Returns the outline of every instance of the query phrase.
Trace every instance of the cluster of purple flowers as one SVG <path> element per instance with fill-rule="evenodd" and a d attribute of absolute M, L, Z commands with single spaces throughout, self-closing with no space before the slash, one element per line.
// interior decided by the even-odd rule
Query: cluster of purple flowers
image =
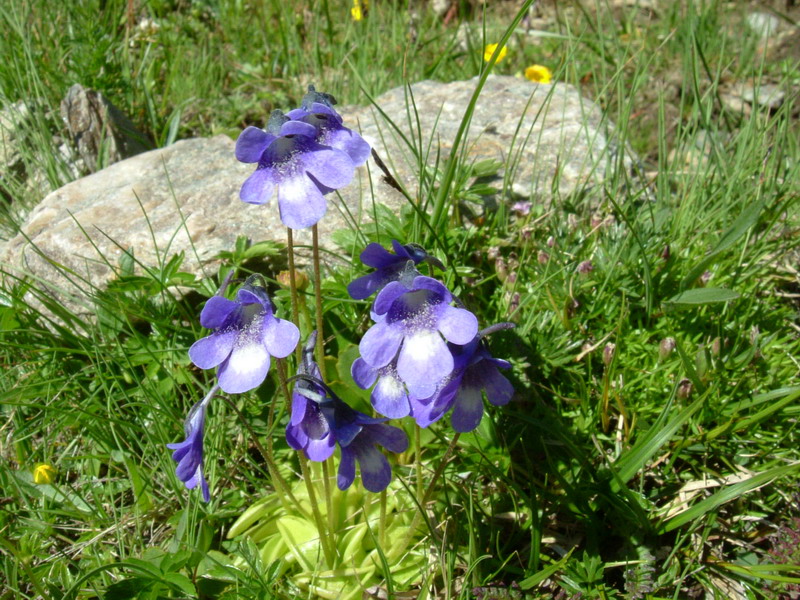
<path fill-rule="evenodd" d="M 426 427 L 452 410 L 451 424 L 458 433 L 475 430 L 482 417 L 484 391 L 490 403 L 501 406 L 510 400 L 514 389 L 497 368 L 508 368 L 510 363 L 491 357 L 483 336 L 509 324 L 500 324 L 479 332 L 477 320 L 442 283 L 416 270 L 423 261 L 443 269 L 443 265 L 417 245 L 392 242 L 394 253 L 373 242 L 361 254 L 362 263 L 376 270 L 353 281 L 347 288 L 351 297 L 361 301 L 377 293 L 370 312 L 374 323 L 359 343 L 361 356 L 352 365 L 352 378 L 361 389 L 371 389 L 372 406 L 385 417 L 374 418 L 351 408 L 325 384 L 313 356 L 316 332 L 309 336 L 297 373 L 286 437 L 288 444 L 314 461 L 326 461 L 339 445 L 338 487 L 343 490 L 353 483 L 358 463 L 364 488 L 376 492 L 386 489 L 391 479 L 391 467 L 379 446 L 397 454 L 408 449 L 406 432 L 385 422 L 410 415 L 420 427 Z M 266 204 L 276 187 L 281 218 L 289 228 L 298 229 L 316 224 L 326 212 L 325 195 L 350 183 L 356 167 L 366 162 L 371 148 L 360 136 L 342 125 L 342 118 L 333 110 L 334 98 L 310 88 L 300 107 L 287 113 L 274 112 L 265 130 L 248 126 L 236 142 L 236 156 L 240 161 L 257 164 L 256 170 L 244 183 L 239 194 L 245 203 Z M 190 489 L 200 486 L 205 502 L 211 498 L 203 469 L 203 440 L 206 410 L 217 391 L 233 394 L 250 391 L 264 383 L 272 358 L 285 358 L 293 352 L 301 336 L 296 324 L 275 317 L 275 307 L 264 288 L 254 284 L 252 277 L 238 291 L 235 301 L 218 294 L 208 300 L 200 315 L 200 324 L 213 332 L 190 346 L 189 357 L 199 369 L 217 368 L 217 383 L 204 399 L 194 405 L 185 421 L 185 441 L 167 446 L 172 449 L 178 478 Z"/>
<path fill-rule="evenodd" d="M 456 431 L 464 433 L 475 429 L 482 419 L 484 390 L 490 403 L 500 406 L 508 403 L 513 395 L 513 386 L 497 369 L 511 367 L 507 361 L 492 358 L 483 337 L 497 326 L 480 332 L 475 314 L 462 307 L 442 283 L 417 271 L 415 266 L 428 258 L 423 250 L 393 242 L 395 255 L 373 243 L 360 255 L 363 263 L 376 268 L 374 272 L 353 282 L 348 290 L 352 297 L 363 298 L 378 290 L 371 312 L 375 324 L 364 335 L 359 346 L 361 356 L 353 363 L 351 373 L 356 384 L 364 390 L 372 387 L 371 402 L 376 411 L 390 418 L 412 416 L 420 427 L 427 427 L 453 409 L 451 424 Z"/>
<path fill-rule="evenodd" d="M 290 229 L 302 229 L 316 224 L 328 210 L 325 195 L 349 184 L 354 176 L 355 168 L 365 163 L 370 153 L 370 146 L 356 133 L 342 125 L 342 118 L 333 108 L 335 101 L 331 95 L 316 92 L 310 85 L 309 92 L 304 98 L 300 107 L 284 114 L 280 111 L 273 112 L 266 129 L 247 127 L 236 141 L 235 156 L 240 162 L 257 164 L 256 170 L 244 183 L 240 191 L 240 197 L 245 203 L 264 204 L 270 200 L 276 187 L 281 220 Z"/>
<path fill-rule="evenodd" d="M 321 381 L 319 368 L 313 359 L 316 332 L 312 332 L 305 347 L 292 400 L 292 414 L 286 429 L 286 438 L 289 445 L 296 450 L 302 450 L 310 460 L 321 462 L 330 457 L 334 450 L 334 444 L 338 443 L 341 453 L 337 481 L 338 488 L 345 490 L 354 482 L 356 460 L 359 464 L 363 485 L 369 491 L 378 492 L 386 488 L 391 480 L 391 468 L 386 458 L 375 446 L 379 445 L 395 453 L 404 452 L 408 446 L 408 438 L 403 430 L 386 424 L 387 418 L 373 418 L 351 408 Z"/>

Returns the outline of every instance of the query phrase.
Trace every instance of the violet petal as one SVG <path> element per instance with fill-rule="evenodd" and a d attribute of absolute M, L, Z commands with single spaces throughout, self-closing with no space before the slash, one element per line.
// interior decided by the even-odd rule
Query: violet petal
<path fill-rule="evenodd" d="M 455 404 L 451 418 L 451 423 L 455 431 L 462 433 L 472 432 L 479 424 L 481 420 L 483 412 L 483 407 L 482 394 L 479 388 L 468 386 L 463 386 L 459 392 Z"/>
<path fill-rule="evenodd" d="M 212 296 L 206 303 L 200 314 L 200 322 L 203 327 L 209 329 L 221 328 L 232 312 L 238 308 L 238 303 L 220 296 Z"/>
<path fill-rule="evenodd" d="M 270 200 L 273 193 L 274 187 L 277 181 L 275 172 L 269 167 L 257 168 L 255 172 L 246 179 L 240 190 L 240 199 L 246 203 L 255 204 L 262 204 L 266 203 Z"/>
<path fill-rule="evenodd" d="M 397 361 L 397 371 L 399 376 L 406 384 L 409 394 L 417 397 L 424 398 L 431 396 L 435 391 L 438 383 L 453 371 L 453 358 L 446 344 L 437 332 L 428 330 L 422 330 L 406 336 Z"/>
<path fill-rule="evenodd" d="M 353 363 L 351 367 L 351 375 L 355 383 L 362 389 L 367 389 L 373 385 L 378 375 L 378 371 L 370 366 L 366 361 L 359 357 Z"/>
<path fill-rule="evenodd" d="M 403 332 L 399 329 L 384 321 L 375 324 L 365 333 L 359 345 L 361 356 L 369 365 L 375 368 L 379 368 L 385 366 L 394 359 L 403 339 Z"/>
<path fill-rule="evenodd" d="M 478 331 L 478 321 L 474 314 L 465 309 L 455 308 L 448 305 L 441 305 L 438 310 L 438 328 L 448 341 L 459 345 L 463 345 L 467 344 L 474 339 Z"/>
<path fill-rule="evenodd" d="M 258 163 L 270 142 L 274 140 L 275 136 L 264 131 L 256 127 L 249 126 L 240 134 L 236 142 L 235 151 L 235 156 L 240 162 L 249 163 Z"/>
<path fill-rule="evenodd" d="M 230 331 L 214 333 L 195 342 L 189 349 L 189 356 L 192 362 L 198 367 L 202 369 L 207 369 L 215 367 L 221 364 L 230 354 L 233 348 L 237 338 L 238 332 L 234 330 Z"/>
<path fill-rule="evenodd" d="M 377 412 L 391 419 L 398 419 L 406 416 L 411 412 L 405 387 L 402 382 L 394 376 L 388 374 L 379 378 L 377 383 L 371 395 L 371 401 L 373 406 Z"/>
<path fill-rule="evenodd" d="M 279 358 L 284 358 L 292 353 L 298 344 L 300 336 L 299 330 L 295 324 L 287 320 L 276 318 L 265 318 L 262 333 L 262 339 L 265 346 L 270 355 Z"/>
<path fill-rule="evenodd" d="M 248 340 L 243 344 L 240 338 L 229 357 L 220 367 L 218 373 L 218 382 L 221 389 L 228 393 L 242 393 L 258 387 L 265 380 L 270 364 L 270 357 L 265 347 L 258 339 Z"/>
<path fill-rule="evenodd" d="M 281 182 L 278 189 L 278 198 L 281 220 L 286 226 L 292 229 L 302 229 L 314 225 L 325 215 L 327 208 L 327 202 L 317 186 L 304 172 L 299 172 L 291 176 L 284 178 Z"/>

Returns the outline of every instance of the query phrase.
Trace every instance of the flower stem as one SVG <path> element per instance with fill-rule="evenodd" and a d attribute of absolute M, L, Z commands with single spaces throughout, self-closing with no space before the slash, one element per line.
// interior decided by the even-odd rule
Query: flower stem
<path fill-rule="evenodd" d="M 292 310 L 292 317 L 295 324 L 300 327 L 298 294 L 295 267 L 294 253 L 293 234 L 292 229 L 287 227 L 287 249 L 289 273 Z M 297 363 L 300 364 L 302 353 L 302 349 L 299 343 L 295 351 Z"/>
<path fill-rule="evenodd" d="M 316 351 L 317 355 L 317 363 L 324 378 L 325 378 L 324 359 L 324 341 L 323 326 L 322 303 L 321 280 L 318 231 L 317 225 L 312 225 L 312 242 L 314 273 L 315 299 L 316 305 L 316 317 L 317 339 Z"/>
<path fill-rule="evenodd" d="M 330 482 L 329 459 L 322 462 L 322 475 L 323 479 L 329 532 L 332 537 L 336 530 L 335 522 L 336 522 L 333 510 L 332 493 Z"/>
<path fill-rule="evenodd" d="M 387 495 L 385 487 L 380 493 L 380 510 L 379 533 L 379 542 L 381 549 L 385 548 L 386 519 L 387 501 Z"/>
<path fill-rule="evenodd" d="M 306 454 L 302 451 L 298 453 L 299 462 L 304 481 L 308 494 L 314 520 L 316 524 L 321 544 L 326 561 L 329 568 L 334 568 L 333 555 L 329 546 L 331 539 L 329 536 L 317 504 L 316 496 L 311 475 L 308 468 Z M 287 405 L 289 411 L 291 414 L 291 397 L 288 387 L 285 366 L 283 359 L 276 359 L 278 366 L 278 372 L 280 383 Z M 294 501 L 299 508 L 300 506 L 295 499 Z"/>
<path fill-rule="evenodd" d="M 329 535 L 317 503 L 316 495 L 310 471 L 307 464 L 307 459 L 304 453 L 300 451 L 299 456 L 300 466 L 308 494 L 314 518 L 317 528 L 320 540 L 320 544 L 322 548 L 328 568 L 333 569 L 335 565 L 334 560 L 334 554 L 329 545 L 332 539 Z"/>
<path fill-rule="evenodd" d="M 442 474 L 455 447 L 460 437 L 460 433 L 456 432 L 438 466 L 432 477 L 430 482 L 420 504 L 419 509 L 415 514 L 411 524 L 408 529 L 405 536 L 402 541 L 397 547 L 396 551 L 389 557 L 390 562 L 396 561 L 408 547 L 424 513 L 425 507 L 429 501 L 434 489 L 437 481 Z"/>
<path fill-rule="evenodd" d="M 414 437 L 416 477 L 416 494 L 417 500 L 422 506 L 423 498 L 423 477 L 421 455 L 421 445 L 420 432 L 421 428 L 414 422 Z"/>

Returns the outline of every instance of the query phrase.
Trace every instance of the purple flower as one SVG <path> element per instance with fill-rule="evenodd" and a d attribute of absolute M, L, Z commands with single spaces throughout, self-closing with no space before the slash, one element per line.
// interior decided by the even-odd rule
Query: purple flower
<path fill-rule="evenodd" d="M 386 250 L 380 244 L 371 243 L 361 252 L 360 259 L 363 264 L 376 269 L 376 271 L 358 278 L 348 285 L 348 293 L 353 299 L 360 300 L 365 299 L 391 282 L 403 279 L 408 275 L 415 276 L 420 274 L 415 269 L 408 271 L 407 266 L 409 261 L 416 265 L 424 261 L 432 262 L 441 268 L 444 268 L 439 261 L 430 257 L 424 249 L 414 244 L 403 245 L 392 239 L 394 254 Z"/>
<path fill-rule="evenodd" d="M 507 404 L 515 393 L 513 387 L 506 377 L 499 372 L 498 368 L 508 369 L 512 365 L 507 361 L 492 357 L 484 340 L 480 336 L 463 346 L 450 345 L 456 364 L 453 374 L 433 398 L 421 403 L 425 408 L 414 406 L 414 414 L 425 412 L 433 420 L 438 419 L 452 407 L 451 423 L 455 431 L 465 433 L 472 431 L 480 424 L 483 412 L 483 391 L 491 405 L 500 406 Z"/>
<path fill-rule="evenodd" d="M 307 385 L 296 387 L 295 403 L 297 395 L 306 395 L 303 419 L 309 414 L 308 405 L 316 405 L 313 422 L 303 421 L 303 425 L 290 431 L 287 426 L 287 439 L 292 447 L 298 449 L 296 433 L 304 425 L 307 429 L 317 427 L 325 433 L 319 438 L 339 445 L 341 452 L 337 481 L 340 490 L 346 490 L 355 480 L 355 464 L 359 463 L 363 485 L 368 491 L 379 492 L 385 489 L 391 481 L 391 468 L 386 458 L 376 446 L 382 446 L 395 453 L 404 452 L 408 446 L 408 438 L 402 429 L 385 424 L 386 418 L 373 418 L 351 408 L 334 393 L 319 379 L 302 374 L 298 378 Z M 306 448 L 308 457 L 314 460 Z M 293 422 L 295 416 L 293 403 Z"/>
<path fill-rule="evenodd" d="M 192 345 L 189 351 L 190 360 L 201 369 L 218 368 L 217 374 L 219 387 L 227 393 L 242 393 L 258 387 L 265 380 L 270 364 L 270 356 L 281 358 L 288 356 L 295 348 L 299 339 L 299 330 L 293 323 L 275 317 L 273 305 L 263 288 L 253 285 L 248 282 L 238 292 L 236 302 L 217 296 L 210 298 L 201 312 L 200 321 L 203 327 L 216 330 L 212 334 L 199 340 Z"/>
<path fill-rule="evenodd" d="M 399 282 L 391 282 L 378 294 L 373 306 L 374 317 L 377 321 L 365 334 L 359 345 L 361 357 L 368 366 L 376 370 L 391 365 L 396 371 L 397 376 L 405 385 L 409 395 L 418 398 L 428 398 L 434 394 L 439 383 L 453 371 L 455 361 L 444 339 L 454 344 L 468 344 L 477 334 L 478 326 L 476 317 L 468 310 L 451 306 L 452 295 L 443 284 L 429 277 L 419 276 L 414 278 L 409 288 Z"/>
<path fill-rule="evenodd" d="M 410 414 L 411 409 L 407 392 L 404 384 L 397 374 L 396 365 L 392 363 L 380 368 L 373 368 L 362 358 L 357 358 L 352 365 L 351 374 L 356 384 L 363 389 L 368 389 L 377 382 L 371 396 L 371 402 L 376 411 L 385 416 L 394 419 L 402 418 Z"/>
<path fill-rule="evenodd" d="M 326 390 L 321 386 L 306 378 L 297 381 L 292 396 L 292 409 L 290 421 L 286 428 L 286 437 L 288 445 L 296 450 L 303 450 L 308 458 L 313 461 L 320 462 L 324 461 L 332 455 L 335 447 L 335 438 L 327 421 L 321 412 L 319 403 L 328 401 Z M 321 380 L 321 374 L 318 365 L 314 362 L 313 355 L 316 338 L 316 330 L 309 337 L 303 352 L 302 362 L 298 368 L 298 375 L 308 376 L 312 379 Z M 318 401 L 308 399 L 304 394 L 310 393 L 320 398 Z"/>
<path fill-rule="evenodd" d="M 320 404 L 320 408 L 334 435 L 341 451 L 341 457 L 338 470 L 337 483 L 340 490 L 348 489 L 355 479 L 355 466 L 358 461 L 364 487 L 369 491 L 377 493 L 385 489 L 391 481 L 391 468 L 385 456 L 376 446 L 382 446 L 391 452 L 400 453 L 408 449 L 408 438 L 402 429 L 383 423 L 388 419 L 372 418 L 351 408 L 334 394 L 330 393 L 329 400 Z"/>
<path fill-rule="evenodd" d="M 288 112 L 287 116 L 293 120 L 298 120 L 313 126 L 316 131 L 315 142 L 344 152 L 349 156 L 356 167 L 364 164 L 370 156 L 371 146 L 358 134 L 342 125 L 343 119 L 332 107 L 324 103 L 315 101 L 307 105 L 307 109 L 301 108 Z"/>
<path fill-rule="evenodd" d="M 209 488 L 203 473 L 203 440 L 205 415 L 208 404 L 219 388 L 218 386 L 214 386 L 207 396 L 201 401 L 196 403 L 191 409 L 185 421 L 184 427 L 186 438 L 182 443 L 167 444 L 167 448 L 174 450 L 172 458 L 179 463 L 176 468 L 176 475 L 185 485 L 186 489 L 193 489 L 200 483 L 204 502 L 210 502 Z"/>
<path fill-rule="evenodd" d="M 313 125 L 301 121 L 287 120 L 278 126 L 276 133 L 265 131 L 255 127 L 247 127 L 237 139 L 235 153 L 237 159 L 246 163 L 257 163 L 256 171 L 244 182 L 240 191 L 242 201 L 254 204 L 263 204 L 269 201 L 276 186 L 281 219 L 286 226 L 293 229 L 300 229 L 312 226 L 324 216 L 328 206 L 323 194 L 348 185 L 354 176 L 355 163 L 346 152 L 316 142 L 319 132 Z M 273 117 L 270 124 L 282 121 L 281 117 Z"/>

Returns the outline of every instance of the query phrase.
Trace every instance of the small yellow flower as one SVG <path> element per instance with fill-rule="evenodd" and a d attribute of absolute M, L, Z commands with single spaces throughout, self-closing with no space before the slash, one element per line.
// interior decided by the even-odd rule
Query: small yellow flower
<path fill-rule="evenodd" d="M 498 44 L 496 43 L 486 45 L 484 52 L 484 61 L 489 62 L 491 58 L 498 46 Z M 497 58 L 497 63 L 501 62 L 505 58 L 507 54 L 507 47 L 503 46 L 500 51 Z"/>
<path fill-rule="evenodd" d="M 55 468 L 48 464 L 40 463 L 42 464 L 37 464 L 33 471 L 33 479 L 36 484 L 51 484 L 55 478 L 56 472 Z"/>
<path fill-rule="evenodd" d="M 525 76 L 528 80 L 539 83 L 548 84 L 552 81 L 552 71 L 545 66 L 536 64 L 530 66 L 525 69 Z"/>
<path fill-rule="evenodd" d="M 357 21 L 361 21 L 364 17 L 369 7 L 369 0 L 353 0 L 353 5 L 351 9 L 351 16 L 353 20 Z"/>

